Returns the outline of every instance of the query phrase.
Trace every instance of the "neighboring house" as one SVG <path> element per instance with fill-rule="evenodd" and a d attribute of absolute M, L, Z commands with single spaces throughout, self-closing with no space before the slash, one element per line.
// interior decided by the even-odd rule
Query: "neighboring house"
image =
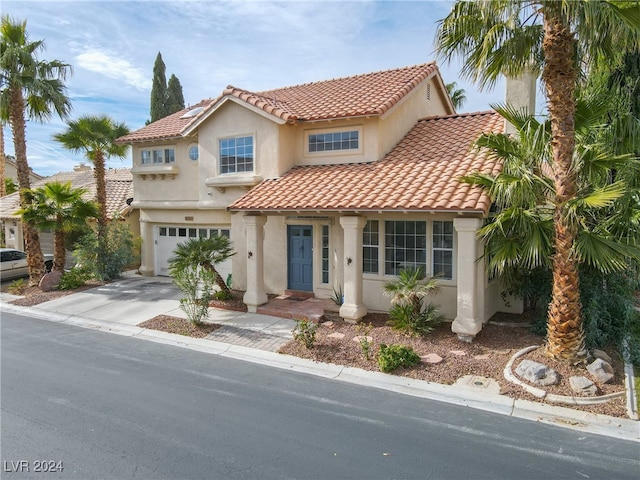
<path fill-rule="evenodd" d="M 15 160 L 5 157 L 5 178 L 10 178 L 14 181 L 17 186 L 18 184 L 18 180 L 17 169 Z M 44 177 L 34 172 L 30 168 L 30 180 L 31 184 L 43 179 Z"/>
<path fill-rule="evenodd" d="M 305 291 L 327 299 L 339 288 L 345 293 L 340 315 L 356 322 L 370 310 L 389 310 L 390 300 L 383 295 L 383 284 L 405 267 L 423 266 L 428 275 L 440 274 L 441 291 L 435 299 L 460 336 L 473 337 L 496 311 L 505 308 L 499 283 L 487 280 L 476 235 L 489 211 L 490 199 L 478 190 L 458 181 L 459 176 L 478 170 L 495 173 L 500 167 L 499 162 L 469 148 L 482 132 L 503 132 L 504 120 L 495 112 L 456 115 L 435 62 L 421 65 L 255 93 L 230 86 L 218 96 L 153 123 L 117 140 L 133 146 L 134 206 L 139 208 L 143 243 L 141 273 L 148 275 L 168 275 L 168 260 L 177 244 L 189 238 L 216 233 L 230 236 L 237 254 L 222 266 L 223 273 L 232 273 L 234 287 L 246 291 L 244 300 L 251 312 L 267 301 L 267 293 L 281 294 L 287 291 Z"/>
<path fill-rule="evenodd" d="M 118 217 L 127 224 L 135 236 L 139 236 L 139 213 L 131 205 L 133 198 L 133 190 L 131 169 L 107 169 L 106 174 L 107 206 L 107 216 L 111 221 L 114 217 Z M 19 198 L 19 192 L 2 197 L 0 205 L 0 220 L 4 221 L 5 235 L 5 242 L 7 247 L 24 250 L 24 240 L 20 216 L 15 213 L 20 209 Z M 33 189 L 43 186 L 47 183 L 56 182 L 65 183 L 70 181 L 74 188 L 84 188 L 88 192 L 82 197 L 86 200 L 95 200 L 96 194 L 95 180 L 92 168 L 82 164 L 70 172 L 63 172 L 32 182 L 31 187 Z M 40 236 L 41 249 L 44 254 L 53 254 L 53 232 L 41 231 Z M 68 267 L 73 265 L 73 260 L 70 254 L 67 258 Z"/>

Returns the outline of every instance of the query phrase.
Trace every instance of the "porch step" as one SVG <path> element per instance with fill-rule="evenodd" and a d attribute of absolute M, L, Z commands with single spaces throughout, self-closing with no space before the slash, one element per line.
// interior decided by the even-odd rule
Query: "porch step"
<path fill-rule="evenodd" d="M 286 289 L 284 295 L 291 297 L 295 299 L 303 299 L 313 298 L 315 297 L 313 292 L 309 291 L 287 290 Z"/>

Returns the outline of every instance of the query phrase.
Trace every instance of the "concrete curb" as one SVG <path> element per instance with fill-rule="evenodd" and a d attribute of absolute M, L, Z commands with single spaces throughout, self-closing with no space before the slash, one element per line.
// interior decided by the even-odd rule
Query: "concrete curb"
<path fill-rule="evenodd" d="M 531 420 L 590 433 L 632 441 L 640 442 L 640 424 L 636 421 L 578 411 L 563 407 L 515 399 L 502 395 L 489 394 L 466 386 L 440 384 L 356 368 L 324 363 L 252 348 L 227 344 L 210 340 L 193 338 L 134 326 L 113 323 L 92 319 L 43 311 L 32 307 L 21 307 L 2 303 L 2 310 L 20 314 L 25 314 L 38 319 L 102 331 L 225 357 L 340 381 L 448 403 L 519 418 Z"/>

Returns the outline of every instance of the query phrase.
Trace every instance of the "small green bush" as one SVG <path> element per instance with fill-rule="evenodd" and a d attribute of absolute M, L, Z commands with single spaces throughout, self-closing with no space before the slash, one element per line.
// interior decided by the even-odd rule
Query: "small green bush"
<path fill-rule="evenodd" d="M 294 340 L 304 345 L 307 349 L 311 349 L 314 345 L 316 340 L 316 336 L 317 324 L 305 318 L 296 321 L 296 325 L 292 331 L 292 333 Z"/>
<path fill-rule="evenodd" d="M 425 336 L 432 332 L 435 327 L 442 322 L 444 317 L 438 313 L 438 308 L 435 304 L 428 303 L 419 314 L 416 314 L 413 306 L 409 304 L 394 304 L 391 308 L 389 314 L 389 319 L 388 323 L 395 329 L 414 335 Z"/>
<path fill-rule="evenodd" d="M 84 285 L 92 278 L 92 274 L 90 270 L 82 267 L 74 267 L 67 271 L 63 272 L 59 283 L 57 288 L 60 290 L 72 290 Z"/>
<path fill-rule="evenodd" d="M 381 371 L 387 373 L 391 372 L 400 367 L 410 367 L 420 362 L 420 358 L 416 352 L 410 347 L 393 344 L 388 346 L 385 344 L 381 344 L 378 354 L 378 365 Z"/>
<path fill-rule="evenodd" d="M 213 298 L 217 300 L 223 301 L 232 299 L 232 294 L 230 291 L 220 290 L 213 293 Z"/>
<path fill-rule="evenodd" d="M 366 360 L 370 359 L 373 342 L 369 340 L 370 333 L 374 329 L 372 324 L 361 323 L 357 325 L 356 330 L 360 337 L 359 342 L 362 354 Z"/>
<path fill-rule="evenodd" d="M 21 278 L 20 279 L 13 281 L 8 287 L 8 292 L 14 295 L 21 295 L 24 291 L 27 286 L 25 279 Z"/>
<path fill-rule="evenodd" d="M 185 296 L 180 299 L 180 307 L 185 313 L 189 321 L 196 325 L 200 325 L 205 321 L 209 319 L 209 303 L 214 281 L 213 275 L 205 269 L 188 267 L 190 268 L 175 269 L 172 271 L 174 284 L 182 291 Z"/>

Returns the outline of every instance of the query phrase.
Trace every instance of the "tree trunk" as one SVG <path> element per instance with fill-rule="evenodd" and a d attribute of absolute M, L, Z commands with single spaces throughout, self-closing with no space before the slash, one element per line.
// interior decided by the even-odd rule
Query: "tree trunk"
<path fill-rule="evenodd" d="M 575 171 L 572 164 L 575 145 L 575 91 L 577 74 L 574 63 L 575 39 L 568 24 L 562 17 L 561 2 L 549 2 L 545 10 L 543 47 L 545 58 L 543 75 L 547 96 L 552 132 L 552 147 L 554 182 L 556 191 L 554 221 L 554 255 L 552 261 L 553 280 L 552 297 L 548 312 L 547 339 L 544 353 L 550 357 L 564 362 L 577 363 L 586 357 L 585 342 L 582 321 L 579 288 L 578 265 L 571 253 L 576 236 L 576 227 L 571 223 L 567 213 L 567 202 L 576 196 L 577 185 Z"/>
<path fill-rule="evenodd" d="M 53 271 L 65 272 L 64 271 L 66 260 L 65 233 L 61 228 L 57 228 L 54 232 L 54 256 Z M 58 218 L 58 225 L 62 225 L 62 219 Z"/>
<path fill-rule="evenodd" d="M 26 131 L 26 124 L 24 116 L 25 107 L 21 89 L 11 88 L 9 95 L 9 119 L 13 134 L 18 182 L 20 190 L 20 204 L 22 208 L 27 207 L 28 203 L 24 191 L 30 189 L 30 171 L 27 158 L 25 137 Z M 33 225 L 23 222 L 23 229 L 30 281 L 30 285 L 37 285 L 45 272 L 44 259 L 41 250 L 39 235 L 38 231 Z"/>
<path fill-rule="evenodd" d="M 216 284 L 220 289 L 222 291 L 229 292 L 230 290 L 226 283 L 222 277 L 212 264 L 208 263 L 206 264 L 201 265 L 208 270 L 214 275 L 214 279 Z"/>
<path fill-rule="evenodd" d="M 107 218 L 107 210 L 106 206 L 107 200 L 106 187 L 104 154 L 99 150 L 95 152 L 95 158 L 93 159 L 94 167 L 94 176 L 96 183 L 96 197 L 99 208 L 99 214 L 97 219 L 98 229 L 98 234 L 99 238 L 102 238 L 106 232 Z"/>
<path fill-rule="evenodd" d="M 4 126 L 0 121 L 0 198 L 6 195 L 5 181 L 6 171 L 6 158 L 5 154 L 4 133 Z"/>

